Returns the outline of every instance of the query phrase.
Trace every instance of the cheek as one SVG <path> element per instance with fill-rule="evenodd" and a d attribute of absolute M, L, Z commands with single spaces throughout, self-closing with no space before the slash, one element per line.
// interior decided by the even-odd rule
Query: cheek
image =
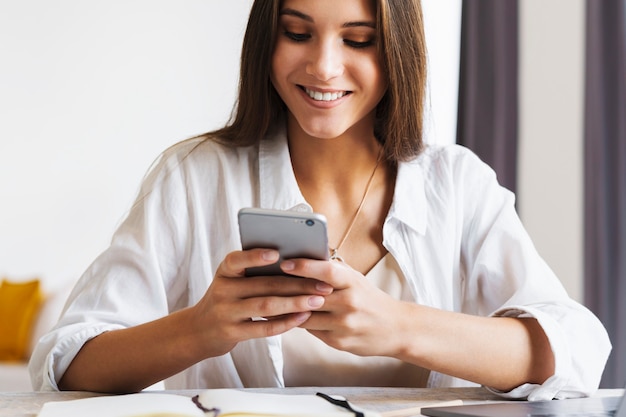
<path fill-rule="evenodd" d="M 386 93 L 389 85 L 387 80 L 385 76 L 381 74 L 382 75 L 378 77 L 377 82 L 378 89 L 379 95 L 378 100 L 381 100 Z"/>
<path fill-rule="evenodd" d="M 280 67 L 276 65 L 276 62 L 272 61 L 270 71 L 270 81 L 273 87 L 278 94 L 281 98 L 282 99 L 284 99 L 283 96 L 281 85 L 281 77 L 279 72 L 276 71 L 280 69 Z"/>
<path fill-rule="evenodd" d="M 271 59 L 270 78 L 272 83 L 276 89 L 283 83 L 285 78 L 288 71 L 287 66 L 289 62 L 288 56 L 285 52 L 284 48 L 281 48 L 280 41 L 276 46 Z"/>
<path fill-rule="evenodd" d="M 357 70 L 359 74 L 359 78 L 366 83 L 369 90 L 376 96 L 382 97 L 388 86 L 387 78 L 384 73 L 381 66 L 376 62 L 369 62 L 371 63 L 359 65 Z"/>
<path fill-rule="evenodd" d="M 381 98 L 387 90 L 388 86 L 388 82 L 387 77 L 380 62 L 377 60 L 372 63 L 370 70 L 370 74 L 372 82 L 379 94 L 379 98 Z"/>

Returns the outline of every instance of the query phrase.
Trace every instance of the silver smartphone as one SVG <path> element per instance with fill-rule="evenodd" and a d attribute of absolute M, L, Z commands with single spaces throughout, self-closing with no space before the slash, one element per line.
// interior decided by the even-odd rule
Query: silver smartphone
<path fill-rule="evenodd" d="M 245 274 L 249 276 L 270 275 L 286 275 L 280 269 L 279 264 L 283 259 L 298 258 L 306 258 L 324 260 L 329 258 L 326 218 L 322 214 L 308 212 L 308 213 L 280 210 L 253 208 L 243 208 L 238 213 L 238 220 L 242 249 L 265 248 L 277 249 L 281 255 L 278 262 L 268 266 L 248 268 Z"/>

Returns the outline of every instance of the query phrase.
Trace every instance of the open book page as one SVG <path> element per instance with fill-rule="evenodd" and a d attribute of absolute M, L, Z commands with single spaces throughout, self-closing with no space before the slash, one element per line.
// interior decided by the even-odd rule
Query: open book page
<path fill-rule="evenodd" d="M 150 393 L 143 393 L 96 397 L 65 401 L 46 402 L 43 406 L 38 417 L 116 417 L 205 417 L 205 413 L 194 404 L 190 397 L 172 394 Z"/>
<path fill-rule="evenodd" d="M 184 395 L 146 392 L 133 394 L 95 397 L 75 400 L 46 402 L 37 417 L 72 417 L 76 416 L 103 417 L 258 417 L 278 417 L 282 416 L 297 417 L 381 417 L 378 413 L 362 410 L 340 399 L 336 402 L 343 405 L 332 404 L 335 398 L 326 399 L 315 395 L 295 395 L 259 393 L 228 389 L 210 389 L 201 392 L 197 397 L 193 398 Z"/>
<path fill-rule="evenodd" d="M 374 417 L 380 417 L 379 413 L 367 411 L 339 399 L 338 403 L 343 403 L 343 405 L 336 405 L 331 402 L 334 398 L 325 398 L 315 395 L 290 395 L 248 392 L 229 389 L 212 389 L 204 391 L 198 396 L 197 401 L 208 412 L 212 412 L 221 417 L 243 417 L 247 416 L 266 417 L 282 416 L 297 417 L 349 417 L 353 416 Z"/>

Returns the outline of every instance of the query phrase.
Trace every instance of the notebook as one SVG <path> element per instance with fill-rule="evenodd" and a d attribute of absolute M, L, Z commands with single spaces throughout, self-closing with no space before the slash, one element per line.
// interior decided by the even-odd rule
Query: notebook
<path fill-rule="evenodd" d="M 525 401 L 514 401 L 445 407 L 422 408 L 421 412 L 423 416 L 438 417 L 584 417 L 626 417 L 626 402 L 623 397 L 594 397 L 571 399 L 533 402 Z"/>
<path fill-rule="evenodd" d="M 173 393 L 145 392 L 122 395 L 99 396 L 65 401 L 51 401 L 44 404 L 37 417 L 188 417 L 364 417 L 385 417 L 381 414 L 374 411 L 361 409 L 342 398 L 321 393 L 296 395 L 249 392 L 232 389 L 205 389 L 193 398 Z"/>

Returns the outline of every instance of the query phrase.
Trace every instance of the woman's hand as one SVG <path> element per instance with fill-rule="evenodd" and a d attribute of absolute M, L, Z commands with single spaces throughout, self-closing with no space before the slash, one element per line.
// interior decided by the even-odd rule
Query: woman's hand
<path fill-rule="evenodd" d="M 529 318 L 482 317 L 447 311 L 396 300 L 377 288 L 358 272 L 343 263 L 297 259 L 283 262 L 282 269 L 288 273 L 325 282 L 334 288 L 333 292 L 325 297 L 324 305 L 312 313 L 310 318 L 301 325 L 330 346 L 362 356 L 389 356 L 429 369 L 495 388 L 505 392 L 524 383 L 542 383 L 554 373 L 554 358 L 547 338 L 537 320 Z"/>
<path fill-rule="evenodd" d="M 156 320 L 127 328 L 105 332 L 85 343 L 59 382 L 59 388 L 67 390 L 83 390 L 99 392 L 136 392 L 156 382 L 171 376 L 206 358 L 227 353 L 242 340 L 279 334 L 302 323 L 310 317 L 310 312 L 324 305 L 324 297 L 332 293 L 332 287 L 319 281 L 289 277 L 244 277 L 244 271 L 247 267 L 271 264 L 278 259 L 277 251 L 257 250 L 230 253 L 220 265 L 212 283 L 201 300 L 194 306 L 179 310 Z M 266 317 L 267 320 L 252 321 L 252 317 Z"/>
<path fill-rule="evenodd" d="M 282 262 L 281 267 L 287 273 L 328 283 L 335 290 L 325 297 L 324 305 L 316 310 L 307 321 L 300 325 L 330 346 L 362 356 L 398 356 L 404 331 L 399 327 L 405 306 L 403 302 L 396 300 L 375 286 L 360 273 L 342 262 L 334 262 L 297 259 Z"/>
<path fill-rule="evenodd" d="M 204 350 L 202 356 L 208 357 L 221 355 L 233 349 L 238 342 L 249 339 L 278 335 L 305 322 L 311 316 L 311 312 L 320 308 L 326 303 L 324 297 L 332 293 L 333 287 L 317 280 L 282 276 L 247 277 L 244 273 L 247 267 L 270 265 L 278 260 L 278 251 L 263 249 L 255 249 L 246 251 L 236 251 L 228 254 L 218 268 L 213 281 L 203 297 L 193 308 L 200 349 Z"/>

